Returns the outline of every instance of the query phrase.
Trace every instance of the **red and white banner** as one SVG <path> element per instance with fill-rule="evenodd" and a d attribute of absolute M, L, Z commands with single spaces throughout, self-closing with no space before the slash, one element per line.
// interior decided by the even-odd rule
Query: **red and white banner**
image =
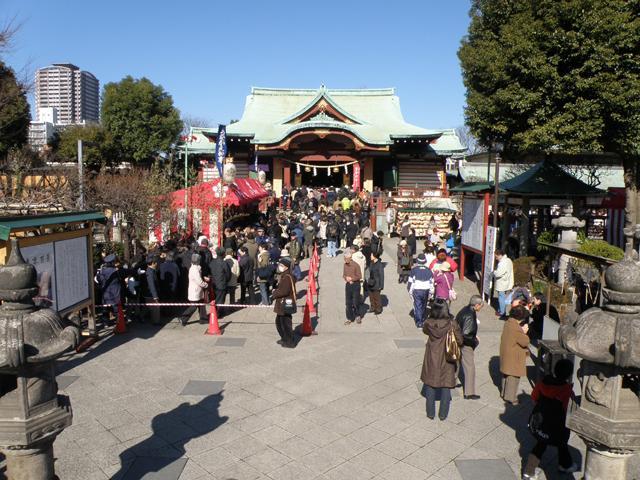
<path fill-rule="evenodd" d="M 361 187 L 361 173 L 360 164 L 357 162 L 353 164 L 353 176 L 352 180 L 353 180 L 352 184 L 354 192 L 355 191 L 359 191 Z"/>

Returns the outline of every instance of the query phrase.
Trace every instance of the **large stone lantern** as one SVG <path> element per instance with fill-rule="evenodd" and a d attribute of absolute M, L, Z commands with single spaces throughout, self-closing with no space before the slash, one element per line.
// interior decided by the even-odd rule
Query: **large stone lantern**
<path fill-rule="evenodd" d="M 561 206 L 561 216 L 551 221 L 552 225 L 560 230 L 560 236 L 558 246 L 571 250 L 578 248 L 577 237 L 577 229 L 585 226 L 585 221 L 577 218 L 573 216 L 573 207 L 570 205 Z M 558 276 L 558 284 L 562 285 L 566 279 L 566 275 L 570 257 L 566 254 L 562 254 L 559 259 Z"/>
<path fill-rule="evenodd" d="M 25 263 L 16 240 L 12 240 L 10 257 L 6 265 L 0 267 L 0 374 L 0 449 L 6 457 L 8 478 L 12 480 L 54 480 L 53 441 L 63 429 L 71 424 L 72 414 L 68 398 L 58 395 L 55 377 L 54 361 L 63 353 L 76 345 L 78 341 L 78 329 L 65 325 L 55 310 L 36 308 L 32 299 L 38 292 L 35 266 Z"/>
<path fill-rule="evenodd" d="M 564 347 L 582 359 L 578 373 L 582 389 L 581 404 L 570 411 L 566 425 L 581 437 L 588 447 L 585 465 L 585 480 L 627 479 L 627 466 L 629 458 L 640 449 L 640 265 L 629 241 L 624 260 L 608 268 L 605 273 L 607 287 L 604 291 L 605 304 L 602 309 L 592 308 L 582 313 L 573 324 L 565 324 L 560 327 L 559 338 Z"/>

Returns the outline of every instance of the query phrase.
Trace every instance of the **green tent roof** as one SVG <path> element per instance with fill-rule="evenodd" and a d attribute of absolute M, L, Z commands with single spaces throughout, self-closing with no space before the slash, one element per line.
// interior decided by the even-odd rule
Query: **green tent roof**
<path fill-rule="evenodd" d="M 510 179 L 501 182 L 499 186 L 501 191 L 514 194 L 527 195 L 568 197 L 577 196 L 585 196 L 606 195 L 604 191 L 589 185 L 583 182 L 567 172 L 551 160 L 544 159 L 525 172 Z"/>
<path fill-rule="evenodd" d="M 494 186 L 493 182 L 465 182 L 451 188 L 449 191 L 453 193 L 480 193 L 488 191 L 493 191 Z"/>
<path fill-rule="evenodd" d="M 79 212 L 64 212 L 52 214 L 15 216 L 0 217 L 0 240 L 8 240 L 12 230 L 24 229 L 69 223 L 95 221 L 102 222 L 106 221 L 104 213 L 99 211 L 81 211 Z"/>
<path fill-rule="evenodd" d="M 299 130 L 322 128 L 348 131 L 364 142 L 373 145 L 392 145 L 396 139 L 424 138 L 431 139 L 438 139 L 432 146 L 436 153 L 462 152 L 465 150 L 454 131 L 430 130 L 415 126 L 405 121 L 400 108 L 399 99 L 393 88 L 379 89 L 327 89 L 323 86 L 319 89 L 297 89 L 253 88 L 247 97 L 242 118 L 237 122 L 227 126 L 227 136 L 232 137 L 249 137 L 254 144 L 275 144 Z M 346 123 L 323 112 L 305 121 L 295 123 L 291 122 L 310 109 L 323 99 L 354 123 Z M 215 138 L 218 129 L 198 129 Z"/>

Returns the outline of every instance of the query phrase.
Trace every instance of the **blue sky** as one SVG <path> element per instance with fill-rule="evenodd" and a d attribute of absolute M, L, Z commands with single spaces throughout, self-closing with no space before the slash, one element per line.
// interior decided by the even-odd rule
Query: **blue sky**
<path fill-rule="evenodd" d="M 315 2 L 280 0 L 213 0 L 194 2 L 135 0 L 82 1 L 78 0 L 0 0 L 0 23 L 14 16 L 23 25 L 6 60 L 17 70 L 26 68 L 30 71 L 52 63 L 71 62 L 97 76 L 102 85 L 129 75 L 148 78 L 168 90 L 182 114 L 206 119 L 213 124 L 240 117 L 251 86 L 317 88 L 323 83 L 329 88 L 363 88 L 396 87 L 406 120 L 426 128 L 456 127 L 463 124 L 464 90 L 456 52 L 468 25 L 469 0 L 398 0 L 394 2 L 373 0 L 324 0 Z"/>

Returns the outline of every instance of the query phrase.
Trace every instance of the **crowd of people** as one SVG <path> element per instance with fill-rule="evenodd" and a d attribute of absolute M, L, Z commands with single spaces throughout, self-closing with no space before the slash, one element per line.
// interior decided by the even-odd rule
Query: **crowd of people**
<path fill-rule="evenodd" d="M 314 247 L 322 248 L 329 259 L 343 253 L 343 278 L 345 285 L 345 325 L 361 324 L 366 313 L 382 314 L 382 293 L 384 287 L 383 232 L 370 229 L 369 201 L 347 188 L 319 191 L 303 188 L 283 191 L 283 208 L 269 210 L 256 224 L 238 228 L 225 228 L 222 245 L 214 249 L 206 236 L 173 238 L 162 245 L 140 253 L 130 265 L 122 264 L 115 254 L 106 255 L 95 279 L 105 305 L 109 305 L 105 315 L 114 316 L 116 304 L 136 303 L 151 304 L 189 301 L 193 306 L 179 311 L 172 307 L 131 308 L 129 315 L 143 322 L 146 318 L 158 325 L 165 314 L 179 318 L 183 326 L 197 310 L 200 322 L 208 321 L 205 304 L 213 300 L 218 304 L 273 305 L 278 341 L 285 349 L 297 346 L 292 324 L 297 299 L 296 282 L 301 279 L 300 260 L 313 255 Z M 396 258 L 399 284 L 405 284 L 413 304 L 412 314 L 415 324 L 427 337 L 421 377 L 428 418 L 435 419 L 437 397 L 440 402 L 437 414 L 442 421 L 448 417 L 452 391 L 460 377 L 465 401 L 480 399 L 476 389 L 475 352 L 479 345 L 477 315 L 484 305 L 483 298 L 475 294 L 455 316 L 450 312 L 451 302 L 457 298 L 454 273 L 459 269 L 452 249 L 459 226 L 454 215 L 447 232 L 427 236 L 422 252 L 416 252 L 415 232 L 407 218 L 402 220 Z M 505 322 L 500 344 L 501 396 L 507 405 L 516 405 L 520 378 L 526 375 L 526 364 L 530 342 L 540 336 L 547 301 L 539 291 L 533 295 L 524 287 L 514 287 L 513 263 L 499 248 L 496 252 L 497 264 L 493 272 L 494 287 L 499 300 L 496 315 Z M 537 479 L 539 460 L 548 445 L 559 447 L 559 470 L 568 473 L 577 469 L 567 449 L 568 433 L 563 421 L 571 389 L 571 365 L 559 362 L 554 372 L 538 382 L 532 395 L 539 420 L 537 443 L 528 458 L 522 478 Z M 552 307 L 551 316 L 557 318 L 557 312 Z M 220 309 L 221 317 L 229 310 Z"/>

